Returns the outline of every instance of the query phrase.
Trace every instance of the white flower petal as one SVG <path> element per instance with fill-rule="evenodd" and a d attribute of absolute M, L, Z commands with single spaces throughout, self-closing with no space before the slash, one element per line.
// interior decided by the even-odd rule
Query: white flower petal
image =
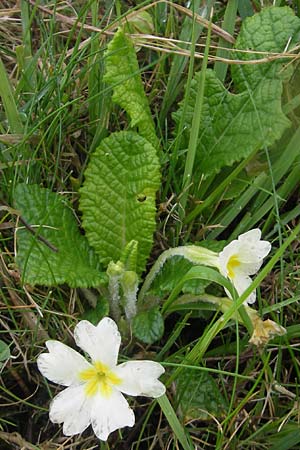
<path fill-rule="evenodd" d="M 116 324 L 112 319 L 106 317 L 101 320 L 97 326 L 92 325 L 90 322 L 83 320 L 77 324 L 74 330 L 74 337 L 77 345 L 90 355 L 93 361 L 99 361 L 111 367 L 116 365 L 117 363 L 118 354 L 121 341 L 121 337 Z"/>
<path fill-rule="evenodd" d="M 256 252 L 257 256 L 258 257 L 263 259 L 264 258 L 268 255 L 271 250 L 271 243 L 263 240 L 259 242 L 256 248 Z"/>
<path fill-rule="evenodd" d="M 244 303 L 244 304 L 248 305 L 246 304 L 250 305 L 254 303 L 255 303 L 256 299 L 256 291 L 254 290 L 247 298 Z"/>
<path fill-rule="evenodd" d="M 44 353 L 40 355 L 37 360 L 37 364 L 40 371 L 46 378 L 55 383 L 60 384 L 65 386 L 69 386 L 80 382 L 78 378 L 78 373 L 83 370 L 88 369 L 90 365 L 83 356 L 71 348 L 64 344 L 54 340 L 50 340 L 45 343 L 50 353 Z"/>
<path fill-rule="evenodd" d="M 234 284 L 241 283 L 243 282 L 238 280 L 241 278 L 245 280 L 249 275 L 254 275 L 260 268 L 263 263 L 263 258 L 271 251 L 271 244 L 267 241 L 261 241 L 261 232 L 258 228 L 249 231 L 239 236 L 238 239 L 231 242 L 219 253 L 219 264 L 220 272 L 225 276 L 231 279 Z M 249 298 L 248 302 L 255 302 L 255 296 L 253 293 Z"/>
<path fill-rule="evenodd" d="M 85 394 L 83 385 L 79 386 L 70 386 L 56 396 L 52 401 L 50 405 L 49 416 L 50 420 L 54 423 L 63 423 L 63 433 L 67 436 L 71 436 L 75 434 L 81 433 L 88 427 L 91 422 L 91 401 Z"/>
<path fill-rule="evenodd" d="M 126 394 L 136 396 L 144 396 L 157 398 L 165 393 L 165 387 L 157 378 L 165 372 L 164 368 L 158 362 L 146 361 L 131 361 L 118 365 L 114 371 L 117 376 L 122 380 L 121 384 L 117 384 L 116 388 Z"/>
<path fill-rule="evenodd" d="M 258 228 L 256 228 L 248 231 L 240 235 L 239 234 L 238 240 L 242 242 L 256 242 L 260 240 L 261 236 L 261 230 Z"/>
<path fill-rule="evenodd" d="M 249 276 L 245 275 L 242 275 L 235 277 L 232 281 L 240 297 L 252 282 L 251 278 Z M 254 290 L 247 298 L 244 303 L 245 304 L 252 304 L 255 302 L 256 298 L 256 291 Z"/>
<path fill-rule="evenodd" d="M 227 265 L 229 260 L 232 255 L 238 254 L 239 250 L 239 244 L 237 240 L 235 240 L 231 242 L 231 243 L 224 247 L 224 248 L 219 254 L 219 263 L 220 271 L 223 276 L 228 276 L 228 272 Z"/>
<path fill-rule="evenodd" d="M 121 393 L 113 388 L 112 393 L 107 397 L 100 395 L 93 396 L 93 403 L 91 411 L 91 421 L 94 432 L 99 439 L 106 441 L 110 433 L 120 428 L 127 426 L 133 427 L 135 420 L 134 414 L 127 402 Z"/>
<path fill-rule="evenodd" d="M 260 241 L 256 243 L 239 243 L 239 247 L 238 251 L 239 261 L 244 264 L 260 262 L 262 265 L 263 258 L 267 256 L 271 249 L 271 244 L 267 241 Z"/>
<path fill-rule="evenodd" d="M 263 263 L 263 260 L 259 260 L 261 261 L 242 263 L 240 267 L 236 268 L 235 272 L 237 277 L 239 274 L 248 275 L 252 275 L 256 274 L 259 270 Z"/>

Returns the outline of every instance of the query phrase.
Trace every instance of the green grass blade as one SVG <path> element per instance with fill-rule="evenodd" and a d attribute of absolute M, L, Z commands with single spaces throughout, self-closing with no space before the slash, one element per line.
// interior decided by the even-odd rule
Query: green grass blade
<path fill-rule="evenodd" d="M 10 129 L 11 133 L 19 134 L 23 134 L 23 127 L 15 100 L 13 90 L 10 83 L 3 63 L 0 57 L 0 96 L 2 99 L 4 109 L 6 114 Z"/>
<path fill-rule="evenodd" d="M 245 167 L 253 157 L 257 150 L 254 151 L 232 171 L 230 175 L 223 180 L 217 187 L 204 201 L 204 202 L 196 206 L 188 215 L 185 220 L 185 224 L 191 223 L 198 215 L 211 206 L 214 202 L 219 200 L 222 194 L 227 187 L 238 175 Z"/>
<path fill-rule="evenodd" d="M 169 423 L 169 424 L 184 450 L 191 450 L 195 447 L 189 443 L 188 439 L 183 427 L 179 421 L 175 412 L 171 404 L 166 395 L 164 395 L 157 399 L 157 400 L 165 416 Z"/>
<path fill-rule="evenodd" d="M 181 88 L 180 81 L 186 66 L 188 62 L 188 57 L 179 55 L 174 55 L 167 83 L 160 113 L 160 121 L 163 126 L 164 121 L 171 106 L 175 100 Z M 191 28 L 191 19 L 188 17 L 186 17 L 182 25 L 182 29 L 180 34 L 179 39 L 184 42 L 190 42 L 193 38 L 196 42 L 203 28 L 203 25 L 194 24 Z M 196 0 L 193 2 L 191 2 L 190 7 L 194 12 L 198 12 L 201 2 L 200 0 Z M 183 44 L 183 48 L 188 48 L 189 46 Z"/>
<path fill-rule="evenodd" d="M 24 82 L 23 90 L 27 89 L 30 93 L 35 90 L 37 81 L 36 72 L 36 63 L 33 59 L 32 54 L 32 47 L 31 43 L 32 39 L 31 32 L 32 22 L 34 11 L 31 17 L 30 14 L 29 4 L 26 0 L 21 0 L 21 6 L 22 28 L 22 41 L 23 43 L 21 51 L 23 60 L 22 63 L 23 67 L 21 67 L 22 71 L 22 77 L 21 86 Z"/>
<path fill-rule="evenodd" d="M 277 191 L 275 194 L 277 199 L 278 205 L 284 204 L 289 195 L 293 193 L 299 183 L 300 166 L 296 165 L 286 179 L 281 187 Z M 251 229 L 270 211 L 273 220 L 274 218 L 274 214 L 273 210 L 275 206 L 273 201 L 275 200 L 273 196 L 271 196 L 264 202 L 263 202 L 258 210 L 254 210 L 254 214 L 250 216 L 244 225 L 246 229 Z M 268 220 L 265 221 L 268 223 Z"/>
<path fill-rule="evenodd" d="M 235 24 L 238 5 L 238 0 L 229 0 L 226 9 L 223 22 L 222 29 L 233 35 Z M 224 82 L 228 68 L 228 64 L 221 61 L 216 61 L 214 68 L 216 74 L 220 81 Z M 220 37 L 219 43 L 219 47 L 216 54 L 217 58 L 228 58 L 228 52 L 225 48 L 231 48 L 231 44 L 227 41 Z"/>
<path fill-rule="evenodd" d="M 295 446 L 300 443 L 300 435 L 299 430 L 295 430 L 286 434 L 284 433 L 279 433 L 278 437 L 280 439 L 276 439 L 276 443 L 274 443 L 270 449 L 271 450 L 288 450 L 297 448 Z"/>
<path fill-rule="evenodd" d="M 204 96 L 205 82 L 205 78 L 208 60 L 209 49 L 211 36 L 211 25 L 208 29 L 205 51 L 202 66 L 200 79 L 199 81 L 195 107 L 191 129 L 189 142 L 183 177 L 182 181 L 182 185 L 183 193 L 181 199 L 181 205 L 180 214 L 182 220 L 185 214 L 185 209 L 188 197 L 189 188 L 192 180 L 193 170 L 198 140 Z M 209 9 L 209 16 L 211 16 L 211 6 Z"/>
<path fill-rule="evenodd" d="M 231 205 L 219 214 L 213 218 L 215 222 L 221 224 L 221 226 L 213 230 L 209 234 L 209 239 L 216 239 L 236 218 L 240 214 L 242 210 L 252 199 L 257 193 L 261 189 L 262 189 L 268 178 L 267 174 L 263 172 L 256 177 L 253 182 L 241 196 L 231 203 Z M 248 220 L 245 215 L 244 220 Z M 239 223 L 243 222 L 242 218 Z"/>
<path fill-rule="evenodd" d="M 88 102 L 90 126 L 90 133 L 93 137 L 93 138 L 90 150 L 91 152 L 98 146 L 100 142 L 107 134 L 107 125 L 109 120 L 109 116 L 111 101 L 111 95 L 108 91 L 103 79 L 105 71 L 103 44 L 103 39 L 102 42 L 102 48 L 100 47 L 99 34 L 95 32 L 91 37 L 90 44 L 90 53 L 87 61 L 88 65 Z M 100 7 L 99 1 L 95 1 L 91 3 L 92 26 L 101 27 L 104 20 L 103 18 L 99 24 L 98 12 Z M 105 18 L 110 13 L 111 8 L 108 8 L 104 17 Z"/>

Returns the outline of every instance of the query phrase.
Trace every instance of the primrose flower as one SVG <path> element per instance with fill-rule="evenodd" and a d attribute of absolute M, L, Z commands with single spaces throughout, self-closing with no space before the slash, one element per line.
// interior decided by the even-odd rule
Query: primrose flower
<path fill-rule="evenodd" d="M 237 240 L 233 241 L 226 246 L 219 255 L 219 264 L 220 272 L 226 277 L 230 279 L 238 293 L 240 296 L 248 287 L 252 281 L 249 275 L 254 275 L 260 268 L 263 262 L 263 258 L 267 256 L 271 249 L 271 244 L 267 241 L 260 240 L 261 238 L 261 230 L 257 228 L 240 235 Z M 245 303 L 251 304 L 255 302 L 256 298 L 256 292 L 254 291 L 246 299 Z M 231 297 L 229 292 L 226 289 L 226 293 Z"/>
<path fill-rule="evenodd" d="M 37 362 L 40 371 L 46 378 L 67 388 L 54 397 L 50 405 L 49 418 L 54 423 L 63 423 L 63 433 L 68 436 L 82 433 L 90 424 L 98 438 L 105 441 L 110 433 L 117 429 L 127 426 L 133 427 L 135 420 L 134 414 L 122 393 L 135 396 L 159 397 L 165 393 L 165 387 L 157 378 L 164 372 L 164 368 L 158 363 L 146 360 L 130 361 L 117 365 L 117 361 L 121 338 L 117 326 L 113 320 L 105 317 L 95 326 L 84 320 L 79 322 L 75 327 L 74 336 L 76 344 L 91 357 L 91 362 L 87 361 L 82 355 L 66 345 L 55 340 L 45 342 L 50 353 L 44 353 L 39 356 Z"/>

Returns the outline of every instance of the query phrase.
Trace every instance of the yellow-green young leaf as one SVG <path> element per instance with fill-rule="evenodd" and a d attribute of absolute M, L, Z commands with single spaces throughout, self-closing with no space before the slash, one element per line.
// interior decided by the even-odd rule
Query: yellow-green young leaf
<path fill-rule="evenodd" d="M 283 60 L 278 60 L 261 64 L 233 65 L 232 71 L 233 87 L 239 92 L 234 94 L 228 91 L 217 78 L 214 71 L 206 70 L 206 81 L 199 139 L 196 157 L 197 176 L 207 176 L 218 171 L 223 167 L 245 158 L 254 151 L 265 146 L 271 146 L 291 124 L 282 111 L 281 102 L 283 79 L 291 75 L 291 66 L 288 71 L 283 70 Z M 236 45 L 241 50 L 255 50 L 267 52 L 283 52 L 290 38 L 298 39 L 300 28 L 300 21 L 293 13 L 290 8 L 282 8 L 273 7 L 263 9 L 262 12 L 246 19 L 243 24 Z M 188 104 L 188 109 L 184 119 L 185 138 L 185 146 L 188 139 L 191 127 L 200 73 L 197 74 L 192 82 L 191 93 Z M 262 58 L 266 55 L 237 52 L 232 54 L 234 58 L 249 60 Z M 182 106 L 174 115 L 175 121 L 179 122 L 182 111 Z"/>
<path fill-rule="evenodd" d="M 99 255 L 102 262 L 107 264 L 112 260 L 116 262 L 121 258 L 123 251 L 128 243 L 133 240 L 138 241 L 137 270 L 139 274 L 143 271 L 152 246 L 155 223 L 155 197 L 160 185 L 160 177 L 159 164 L 155 148 L 144 138 L 133 132 L 118 132 L 103 140 L 92 156 L 85 173 L 85 181 L 81 189 L 80 208 L 83 213 L 83 226 L 90 244 Z"/>
<path fill-rule="evenodd" d="M 105 82 L 111 86 L 113 90 L 112 100 L 119 105 L 125 110 L 131 119 L 130 127 L 138 127 L 139 134 L 147 139 L 156 149 L 159 145 L 148 101 L 146 96 L 144 90 L 134 46 L 130 38 L 126 36 L 122 29 L 119 29 L 112 40 L 109 44 L 105 56 L 106 72 L 104 78 Z"/>
<path fill-rule="evenodd" d="M 15 204 L 25 222 L 30 226 L 32 233 L 20 222 L 17 232 L 17 263 L 21 271 L 23 282 L 33 285 L 38 284 L 50 286 L 66 283 L 73 287 L 89 287 L 98 286 L 103 283 L 104 276 L 101 272 L 101 266 L 98 258 L 89 246 L 85 237 L 80 234 L 76 220 L 68 203 L 63 197 L 37 185 L 19 184 L 15 190 Z"/>

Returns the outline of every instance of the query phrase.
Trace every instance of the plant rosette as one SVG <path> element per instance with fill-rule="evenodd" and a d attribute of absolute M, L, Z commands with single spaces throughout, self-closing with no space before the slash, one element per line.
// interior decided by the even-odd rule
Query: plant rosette
<path fill-rule="evenodd" d="M 87 361 L 81 354 L 64 344 L 55 340 L 50 340 L 45 343 L 50 353 L 43 353 L 38 357 L 37 364 L 41 373 L 52 382 L 66 386 L 66 389 L 59 393 L 51 402 L 49 412 L 50 420 L 54 423 L 63 423 L 63 433 L 68 436 L 82 433 L 90 424 L 97 437 L 101 440 L 106 441 L 110 433 L 117 429 L 127 426 L 133 427 L 135 420 L 133 411 L 122 394 L 157 398 L 165 394 L 165 387 L 157 378 L 164 373 L 164 369 L 159 363 L 145 360 L 135 361 L 130 361 L 117 365 L 121 337 L 116 324 L 112 319 L 105 317 L 95 326 L 84 320 L 79 322 L 74 329 L 74 337 L 77 345 L 90 356 L 91 362 Z"/>

